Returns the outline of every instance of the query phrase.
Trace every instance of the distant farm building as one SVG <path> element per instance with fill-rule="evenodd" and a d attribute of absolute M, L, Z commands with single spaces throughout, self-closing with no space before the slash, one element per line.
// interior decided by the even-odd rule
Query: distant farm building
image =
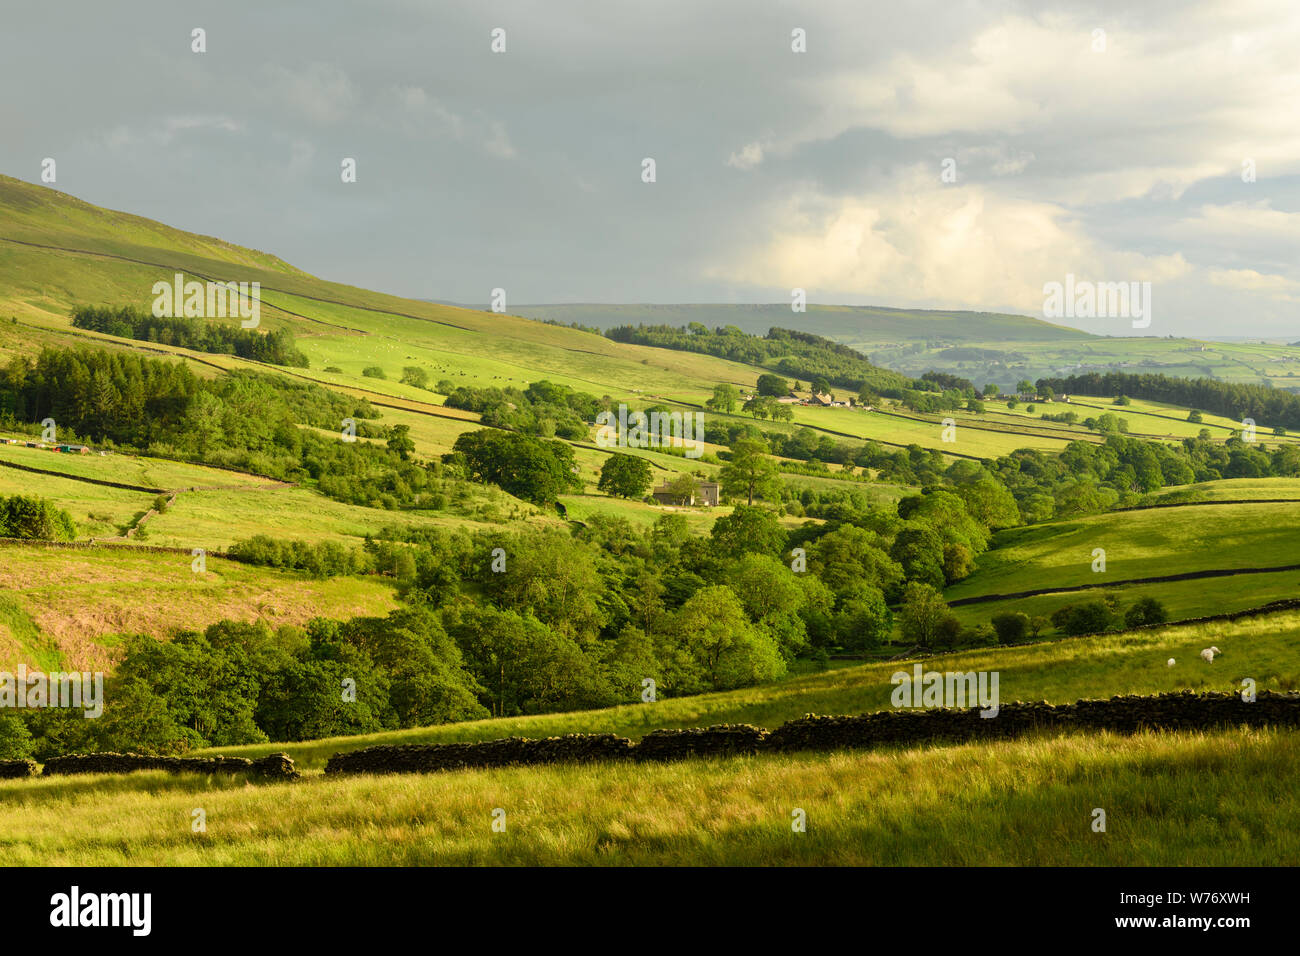
<path fill-rule="evenodd" d="M 61 453 L 80 454 L 90 454 L 90 449 L 86 446 L 82 445 L 64 444 L 56 446 L 56 450 Z"/>
<path fill-rule="evenodd" d="M 654 490 L 652 494 L 656 501 L 661 504 L 672 505 L 692 505 L 715 506 L 719 504 L 720 496 L 720 485 L 716 482 L 700 480 L 696 482 L 695 491 L 688 500 L 681 495 L 670 490 L 667 480 L 661 487 Z"/>

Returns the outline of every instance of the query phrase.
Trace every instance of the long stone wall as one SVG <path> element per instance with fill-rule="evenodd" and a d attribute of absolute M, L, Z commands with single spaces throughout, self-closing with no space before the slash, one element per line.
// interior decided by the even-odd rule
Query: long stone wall
<path fill-rule="evenodd" d="M 558 763 L 621 760 L 631 757 L 633 745 L 629 739 L 610 734 L 574 735 L 533 740 L 516 737 L 481 742 L 416 745 L 383 745 L 334 754 L 327 763 L 326 773 L 400 773 Z"/>
<path fill-rule="evenodd" d="M 471 743 L 378 746 L 333 754 L 327 763 L 326 774 L 413 773 L 456 769 L 606 760 L 662 761 L 766 752 L 823 751 L 1013 738 L 1038 731 L 1086 730 L 1131 733 L 1144 729 L 1200 730 L 1231 726 L 1300 727 L 1300 694 L 1262 692 L 1250 703 L 1236 694 L 1183 692 L 1154 696 L 1127 696 L 1057 705 L 1040 702 L 1004 703 L 995 717 L 982 717 L 979 708 L 881 711 L 857 716 L 806 716 L 786 723 L 771 732 L 755 726 L 738 724 L 650 732 L 638 743 L 611 734 L 579 735 L 533 740 L 518 738 Z"/>
<path fill-rule="evenodd" d="M 36 776 L 39 772 L 36 762 L 30 759 L 17 759 L 13 760 L 0 760 L 0 779 L 16 779 Z"/>
<path fill-rule="evenodd" d="M 1202 730 L 1235 726 L 1300 728 L 1300 693 L 1261 692 L 1249 703 L 1236 694 L 1183 692 L 1152 696 L 1122 696 L 1057 705 L 1040 702 L 1004 703 L 995 717 L 982 717 L 978 708 L 895 710 L 852 716 L 808 716 L 787 722 L 773 731 L 746 724 L 724 724 L 701 728 L 655 730 L 636 742 L 614 734 L 577 734 L 541 739 L 514 737 L 480 742 L 377 746 L 336 753 L 328 759 L 325 774 L 387 774 L 571 763 L 635 761 L 671 761 L 691 758 L 810 751 L 816 752 L 1013 738 L 1040 731 L 1106 731 L 1125 734 L 1147 729 Z M 50 776 L 165 770 L 173 773 L 244 774 L 267 780 L 294 780 L 300 776 L 289 756 L 282 752 L 256 759 L 225 757 L 182 758 L 110 753 L 66 755 L 45 761 L 43 775 Z M 30 760 L 0 760 L 0 780 L 38 776 L 37 764 Z"/>
<path fill-rule="evenodd" d="M 50 758 L 43 765 L 43 776 L 57 776 L 83 774 L 118 774 L 150 770 L 163 770 L 174 773 L 195 773 L 207 775 L 218 773 L 231 774 L 245 773 L 258 778 L 287 780 L 300 777 L 291 758 L 282 752 L 255 759 L 223 756 L 196 758 L 109 753 L 75 754 Z"/>

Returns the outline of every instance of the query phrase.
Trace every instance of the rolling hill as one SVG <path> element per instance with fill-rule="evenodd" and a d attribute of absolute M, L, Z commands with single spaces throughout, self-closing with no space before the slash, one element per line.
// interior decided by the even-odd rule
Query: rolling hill
<path fill-rule="evenodd" d="M 695 321 L 709 328 L 733 326 L 753 335 L 765 335 L 771 327 L 788 328 L 831 338 L 848 344 L 935 340 L 953 343 L 987 342 L 1001 340 L 1059 342 L 1092 339 L 1091 334 L 1022 315 L 969 311 L 897 309 L 871 306 L 808 305 L 805 312 L 794 313 L 789 305 L 761 304 L 669 304 L 659 305 L 595 304 L 512 305 L 510 311 L 527 317 L 566 324 L 576 324 L 603 330 L 621 325 L 661 325 L 686 326 Z"/>

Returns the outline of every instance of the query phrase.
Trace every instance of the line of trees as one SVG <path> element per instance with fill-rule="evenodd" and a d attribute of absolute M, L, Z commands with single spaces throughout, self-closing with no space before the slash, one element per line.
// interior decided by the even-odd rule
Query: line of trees
<path fill-rule="evenodd" d="M 856 390 L 869 386 L 876 389 L 897 389 L 905 386 L 909 380 L 901 374 L 876 366 L 864 355 L 849 347 L 810 333 L 773 327 L 764 337 L 751 335 L 732 325 L 711 330 L 696 321 L 685 327 L 657 325 L 618 326 L 603 333 L 611 340 L 707 354 L 762 368 L 796 379 L 823 379 L 831 384 Z"/>
<path fill-rule="evenodd" d="M 235 355 L 242 358 L 283 366 L 307 368 L 309 364 L 306 355 L 296 348 L 292 334 L 287 328 L 265 332 L 243 328 L 237 324 L 209 322 L 196 319 L 179 317 L 160 317 L 125 306 L 119 308 L 86 306 L 77 308 L 72 313 L 72 326 L 115 336 L 185 348 L 210 353 Z"/>
<path fill-rule="evenodd" d="M 599 412 L 611 407 L 609 395 L 601 398 L 544 380 L 530 384 L 527 389 L 465 386 L 458 386 L 448 380 L 441 380 L 435 389 L 446 394 L 445 406 L 479 413 L 483 424 L 545 438 L 558 437 L 582 442 L 589 438 L 589 423 L 594 423 Z"/>
<path fill-rule="evenodd" d="M 1103 396 L 1120 395 L 1162 402 L 1210 412 L 1235 420 L 1251 418 L 1261 425 L 1300 428 L 1300 394 L 1261 385 L 1227 382 L 1202 377 L 1194 379 L 1172 378 L 1160 374 L 1089 373 L 1063 378 L 1039 379 L 1039 387 L 1051 387 L 1058 393 Z"/>
<path fill-rule="evenodd" d="M 76 525 L 69 513 L 48 500 L 37 496 L 14 495 L 8 497 L 0 496 L 0 537 L 60 541 L 73 541 L 76 536 Z"/>
<path fill-rule="evenodd" d="M 382 508 L 443 509 L 461 490 L 439 461 L 420 463 L 410 459 L 411 442 L 401 426 L 386 428 L 375 423 L 380 413 L 366 400 L 349 397 L 309 383 L 241 369 L 213 379 L 199 379 L 181 362 L 152 359 L 121 352 L 84 348 L 42 351 L 34 361 L 18 356 L 0 371 L 0 419 L 26 425 L 52 417 L 63 435 L 76 434 L 90 441 L 158 456 L 235 468 L 290 481 L 312 482 L 325 495 L 350 503 Z M 356 422 L 358 441 L 341 441 L 343 420 Z M 388 440 L 384 443 L 361 441 L 364 436 Z"/>

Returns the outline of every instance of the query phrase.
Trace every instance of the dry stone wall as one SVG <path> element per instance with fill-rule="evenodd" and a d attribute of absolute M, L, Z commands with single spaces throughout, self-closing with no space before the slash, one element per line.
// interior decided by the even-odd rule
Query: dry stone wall
<path fill-rule="evenodd" d="M 39 772 L 35 761 L 28 759 L 17 759 L 13 760 L 0 760 L 0 779 L 16 779 L 36 776 Z"/>
<path fill-rule="evenodd" d="M 664 761 L 698 757 L 723 756 L 758 753 L 769 733 L 765 729 L 745 724 L 724 724 L 701 728 L 655 730 L 645 735 L 634 750 L 634 756 L 641 761 Z"/>
<path fill-rule="evenodd" d="M 328 761 L 325 773 L 403 773 L 472 768 L 487 768 L 522 765 L 620 760 L 630 758 L 633 745 L 631 740 L 611 734 L 593 734 L 534 739 L 514 737 L 483 742 L 416 745 L 383 745 L 335 754 Z"/>
<path fill-rule="evenodd" d="M 1188 692 L 1151 696 L 1125 696 L 1057 705 L 1040 702 L 1004 703 L 995 717 L 982 717 L 979 708 L 881 711 L 857 716 L 808 716 L 788 722 L 770 733 L 756 726 L 737 724 L 649 732 L 638 744 L 616 735 L 576 735 L 538 740 L 515 738 L 474 743 L 378 746 L 334 754 L 327 763 L 326 774 L 401 773 L 601 760 L 669 761 L 689 758 L 770 752 L 821 751 L 1013 738 L 1038 731 L 1078 730 L 1129 733 L 1144 729 L 1197 730 L 1229 726 L 1300 727 L 1300 694 L 1262 692 L 1251 703 L 1232 693 L 1195 694 Z"/>
<path fill-rule="evenodd" d="M 232 774 L 244 773 L 261 778 L 286 780 L 300 777 L 291 758 L 282 752 L 255 759 L 221 756 L 196 758 L 109 753 L 75 754 L 51 758 L 44 763 L 43 776 L 56 776 L 82 774 L 118 774 L 149 770 L 163 770 L 174 773 L 195 773 L 207 775 L 219 773 Z"/>

